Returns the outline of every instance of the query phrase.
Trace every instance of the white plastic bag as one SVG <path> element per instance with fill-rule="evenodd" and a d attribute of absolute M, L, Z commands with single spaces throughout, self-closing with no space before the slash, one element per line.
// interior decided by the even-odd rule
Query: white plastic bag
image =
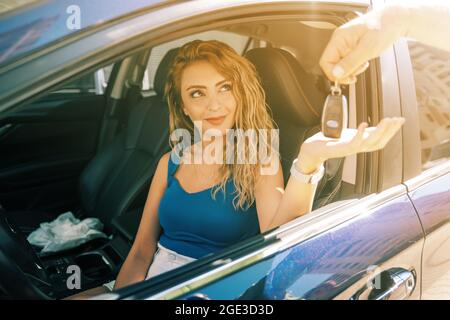
<path fill-rule="evenodd" d="M 98 218 L 87 218 L 81 221 L 79 219 L 75 218 L 72 212 L 66 212 L 53 221 L 49 222 L 41 223 L 39 228 L 31 233 L 27 238 L 28 242 L 35 246 L 43 248 L 41 253 L 53 252 L 57 252 L 76 247 L 93 239 L 98 238 L 104 238 L 108 237 L 102 232 L 103 225 Z"/>

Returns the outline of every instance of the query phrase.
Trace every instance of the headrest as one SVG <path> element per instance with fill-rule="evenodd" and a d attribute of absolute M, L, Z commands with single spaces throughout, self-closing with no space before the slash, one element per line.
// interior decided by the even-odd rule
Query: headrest
<path fill-rule="evenodd" d="M 275 118 L 290 122 L 296 125 L 307 126 L 315 125 L 319 123 L 323 106 L 327 95 L 325 88 L 320 89 L 320 77 L 315 76 L 307 73 L 292 54 L 284 50 L 276 48 L 256 48 L 248 51 L 244 56 L 254 64 L 262 81 L 262 85 L 266 94 L 267 103 L 270 107 Z"/>
<path fill-rule="evenodd" d="M 164 88 L 171 65 L 180 48 L 173 48 L 167 52 L 161 61 L 158 67 L 155 75 L 154 84 L 154 89 L 158 95 L 162 97 L 164 94 Z"/>

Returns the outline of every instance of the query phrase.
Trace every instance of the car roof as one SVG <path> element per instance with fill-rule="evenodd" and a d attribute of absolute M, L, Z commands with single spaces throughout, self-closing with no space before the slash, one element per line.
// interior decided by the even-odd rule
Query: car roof
<path fill-rule="evenodd" d="M 175 1 L 159 0 L 130 0 L 122 1 L 100 0 L 44 0 L 24 1 L 24 5 L 11 6 L 0 15 L 0 65 L 51 43 L 79 31 L 130 15 L 135 14 L 143 10 L 164 5 L 169 5 Z M 68 28 L 68 20 L 70 25 L 77 10 L 79 10 L 80 24 L 74 28 Z"/>
<path fill-rule="evenodd" d="M 17 5 L 11 5 L 8 12 L 0 13 L 0 66 L 21 57 L 77 32 L 147 11 L 185 1 L 175 0 L 130 0 L 122 1 L 100 0 L 24 0 Z M 321 2 L 351 4 L 361 4 L 370 5 L 370 0 L 316 0 L 310 2 Z M 222 4 L 228 2 L 233 3 L 276 2 L 277 0 L 221 0 Z M 67 26 L 72 22 L 79 9 L 80 25 L 74 29 Z M 295 1 L 297 0 L 278 0 L 283 2 Z"/>

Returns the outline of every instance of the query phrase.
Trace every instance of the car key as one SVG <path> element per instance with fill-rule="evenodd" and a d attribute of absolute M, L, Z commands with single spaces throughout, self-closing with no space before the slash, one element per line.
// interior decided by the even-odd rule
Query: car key
<path fill-rule="evenodd" d="M 348 122 L 348 106 L 346 97 L 342 93 L 341 89 L 338 83 L 336 81 L 331 87 L 331 92 L 326 99 L 323 110 L 321 122 L 322 132 L 326 137 L 333 138 L 340 138 L 342 131 L 347 128 Z"/>

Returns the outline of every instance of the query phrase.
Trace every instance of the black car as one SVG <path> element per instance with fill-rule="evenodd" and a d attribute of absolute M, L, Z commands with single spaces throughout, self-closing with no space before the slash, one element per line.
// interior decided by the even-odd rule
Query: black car
<path fill-rule="evenodd" d="M 59 1 L 24 1 L 23 5 L 0 8 L 0 73 L 0 297 L 12 299 L 60 299 L 114 280 L 133 243 L 150 183 L 160 157 L 169 150 L 168 109 L 163 97 L 163 85 L 176 49 L 194 39 L 215 39 L 227 43 L 256 66 L 280 133 L 280 147 L 284 176 L 289 177 L 289 166 L 303 141 L 293 143 L 302 132 L 305 139 L 319 129 L 320 117 L 308 117 L 302 123 L 297 115 L 304 112 L 307 102 L 321 109 L 330 87 L 317 62 L 335 27 L 376 5 L 379 1 L 254 1 L 250 0 L 198 1 L 123 1 Z M 343 88 L 349 102 L 349 126 L 354 127 L 363 120 L 374 126 L 384 116 L 401 116 L 407 118 L 403 128 L 382 151 L 327 161 L 326 175 L 319 185 L 312 212 L 288 223 L 179 268 L 100 297 L 106 299 L 417 299 L 450 298 L 450 117 L 449 60 L 445 53 L 403 39 L 370 63 L 369 69 L 359 77 L 357 83 Z M 27 242 L 25 238 L 43 222 L 52 220 L 67 210 L 79 218 L 94 217 L 101 220 L 108 238 L 100 238 L 63 252 L 44 254 Z M 74 264 L 81 270 L 81 287 L 69 286 Z"/>

